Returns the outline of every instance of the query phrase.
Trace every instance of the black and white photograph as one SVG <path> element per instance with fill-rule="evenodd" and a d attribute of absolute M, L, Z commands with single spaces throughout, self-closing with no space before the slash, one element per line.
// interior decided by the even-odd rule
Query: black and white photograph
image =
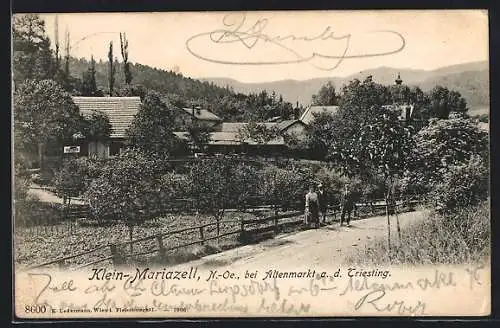
<path fill-rule="evenodd" d="M 269 317 L 432 316 L 488 316 L 491 310 L 490 129 L 489 35 L 487 10 L 332 10 L 320 11 L 44 13 L 12 14 L 12 220 L 15 314 L 19 319 Z"/>

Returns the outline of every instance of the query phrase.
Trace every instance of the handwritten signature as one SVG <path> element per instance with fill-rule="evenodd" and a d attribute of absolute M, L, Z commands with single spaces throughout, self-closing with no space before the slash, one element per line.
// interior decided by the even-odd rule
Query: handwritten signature
<path fill-rule="evenodd" d="M 246 14 L 228 14 L 222 19 L 223 28 L 194 35 L 186 40 L 185 45 L 190 54 L 202 60 L 219 64 L 244 65 L 274 65 L 300 63 L 308 63 L 318 69 L 326 71 L 331 71 L 335 69 L 346 59 L 352 59 L 391 55 L 402 51 L 406 45 L 406 40 L 399 32 L 388 30 L 377 30 L 366 32 L 370 34 L 384 34 L 398 37 L 399 44 L 391 50 L 387 51 L 348 54 L 353 35 L 349 33 L 338 35 L 331 26 L 327 26 L 318 33 L 311 36 L 299 36 L 292 34 L 283 36 L 277 35 L 273 36 L 266 33 L 270 18 L 259 18 L 252 24 L 247 24 Z M 203 55 L 193 47 L 194 41 L 211 42 L 217 44 L 239 44 L 250 50 L 255 49 L 261 44 L 266 47 L 273 46 L 283 50 L 287 56 L 279 56 L 282 58 L 273 58 L 266 60 L 257 60 L 253 61 L 224 59 L 229 53 L 222 51 L 217 55 L 223 58 L 215 58 L 207 55 Z M 318 46 L 320 41 L 342 43 L 339 53 L 322 53 L 314 50 L 309 56 L 298 53 L 297 45 L 306 41 L 311 48 Z M 311 62 L 314 58 L 333 60 L 333 65 L 321 65 Z M 332 47 L 329 46 L 330 52 Z"/>

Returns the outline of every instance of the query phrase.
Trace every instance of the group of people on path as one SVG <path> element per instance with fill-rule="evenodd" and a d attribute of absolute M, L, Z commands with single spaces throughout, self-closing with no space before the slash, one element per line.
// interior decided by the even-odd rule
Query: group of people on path
<path fill-rule="evenodd" d="M 322 224 L 326 226 L 326 219 L 328 207 L 328 198 L 324 187 L 321 183 L 316 187 L 314 184 L 310 185 L 309 191 L 306 195 L 305 204 L 305 224 L 309 226 L 312 225 L 317 228 Z M 349 187 L 349 184 L 346 184 L 343 191 L 340 204 L 341 208 L 340 227 L 345 221 L 348 228 L 350 225 L 351 215 L 354 208 L 354 202 L 353 195 Z M 319 221 L 321 216 L 321 222 Z"/>

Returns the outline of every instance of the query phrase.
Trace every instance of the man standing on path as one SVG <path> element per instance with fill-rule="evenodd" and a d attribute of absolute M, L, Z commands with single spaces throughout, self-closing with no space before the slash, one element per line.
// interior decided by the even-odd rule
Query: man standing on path
<path fill-rule="evenodd" d="M 327 202 L 327 197 L 326 192 L 324 189 L 323 185 L 320 183 L 318 186 L 318 190 L 317 195 L 318 193 L 319 209 L 320 213 L 321 211 L 322 222 L 320 223 L 325 224 L 326 224 L 326 214 L 328 205 Z"/>
<path fill-rule="evenodd" d="M 350 227 L 351 214 L 354 206 L 353 196 L 348 183 L 345 186 L 344 193 L 343 191 L 341 203 L 342 204 L 341 217 L 340 226 L 342 226 L 347 213 L 347 217 L 346 224 L 347 222 L 347 227 Z"/>

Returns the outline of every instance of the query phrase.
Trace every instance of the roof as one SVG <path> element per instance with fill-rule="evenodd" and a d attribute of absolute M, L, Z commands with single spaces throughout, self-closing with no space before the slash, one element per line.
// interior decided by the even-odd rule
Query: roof
<path fill-rule="evenodd" d="M 199 109 L 195 108 L 194 111 L 193 108 L 184 108 L 182 109 L 190 115 L 193 115 L 193 111 L 194 112 L 195 119 L 196 118 L 200 120 L 211 121 L 221 121 L 223 120 L 213 113 L 205 109 Z"/>
<path fill-rule="evenodd" d="M 102 112 L 108 116 L 112 129 L 111 138 L 126 138 L 126 131 L 131 124 L 136 114 L 139 110 L 141 105 L 140 97 L 74 97 L 72 97 L 74 102 L 79 108 L 81 113 L 84 117 L 88 117 L 95 111 Z"/>
<path fill-rule="evenodd" d="M 210 145 L 240 145 L 242 142 L 238 135 L 238 132 L 211 132 L 211 138 Z M 266 145 L 284 145 L 285 143 L 283 137 L 279 137 L 264 144 Z M 258 145 L 259 143 L 253 140 L 245 140 L 246 143 L 250 145 Z"/>
<path fill-rule="evenodd" d="M 314 120 L 314 114 L 327 113 L 332 114 L 338 111 L 339 106 L 309 106 L 303 113 L 300 118 L 299 120 L 308 125 Z"/>
<path fill-rule="evenodd" d="M 209 144 L 212 145 L 241 145 L 242 143 L 238 135 L 238 132 L 211 132 L 210 135 L 211 138 Z M 265 144 L 268 145 L 285 145 L 284 138 L 280 137 Z M 187 132 L 172 132 L 176 137 L 182 140 L 189 140 Z M 259 143 L 253 140 L 249 140 L 245 142 L 250 145 L 256 145 Z"/>
<path fill-rule="evenodd" d="M 241 129 L 249 123 L 241 122 L 237 122 L 235 123 L 222 123 L 221 132 L 233 132 L 237 133 Z M 270 122 L 264 122 L 260 123 L 256 123 L 266 126 L 267 128 L 271 128 L 278 125 L 278 123 Z"/>
<path fill-rule="evenodd" d="M 298 120 L 284 120 L 286 121 L 279 122 L 277 125 L 280 130 L 281 131 L 282 131 L 293 125 L 297 123 L 303 125 L 304 123 L 302 121 Z"/>

